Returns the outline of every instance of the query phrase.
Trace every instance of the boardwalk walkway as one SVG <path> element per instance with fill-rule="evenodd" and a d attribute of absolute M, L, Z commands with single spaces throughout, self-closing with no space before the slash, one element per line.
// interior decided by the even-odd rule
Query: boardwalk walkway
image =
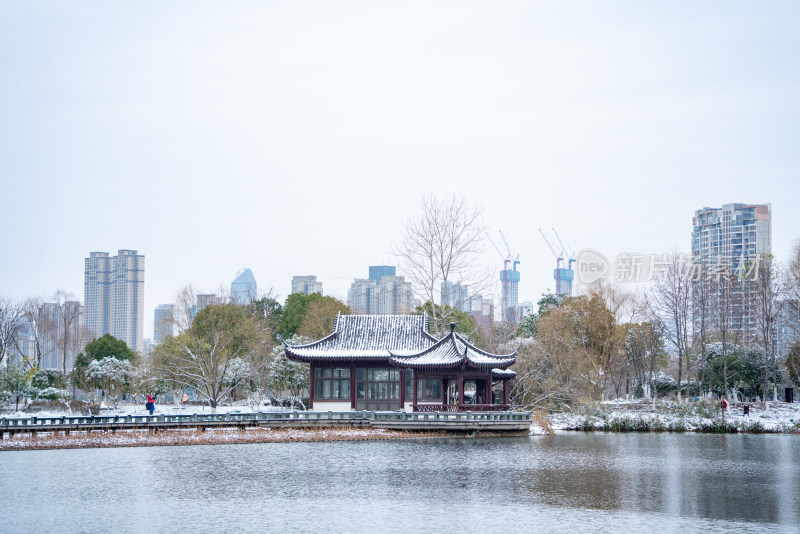
<path fill-rule="evenodd" d="M 223 413 L 217 414 L 145 415 L 32 417 L 26 418 L 0 418 L 0 439 L 20 433 L 33 433 L 42 432 L 70 434 L 70 432 L 114 432 L 118 430 L 146 430 L 153 432 L 188 428 L 203 431 L 207 429 L 260 427 L 277 428 L 334 428 L 351 427 L 414 431 L 459 432 L 465 433 L 479 431 L 504 432 L 527 432 L 531 424 L 531 412 L 465 412 L 461 413 L 445 412 L 426 412 L 422 413 L 361 411 L 357 412 L 327 412 L 292 411 L 286 412 Z"/>

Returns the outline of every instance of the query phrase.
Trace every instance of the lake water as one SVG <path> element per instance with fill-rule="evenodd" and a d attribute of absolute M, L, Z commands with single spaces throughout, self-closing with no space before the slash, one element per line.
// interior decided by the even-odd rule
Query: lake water
<path fill-rule="evenodd" d="M 376 532 L 550 532 L 659 530 L 664 531 L 798 531 L 800 527 L 800 435 L 707 435 L 568 433 L 550 437 L 479 439 L 468 438 L 363 442 L 299 443 L 0 452 L 0 532 L 16 533 L 35 532 Z"/>

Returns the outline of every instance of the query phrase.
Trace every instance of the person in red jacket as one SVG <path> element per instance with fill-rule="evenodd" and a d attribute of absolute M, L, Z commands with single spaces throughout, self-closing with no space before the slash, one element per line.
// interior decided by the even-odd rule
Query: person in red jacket
<path fill-rule="evenodd" d="M 148 399 L 146 405 L 145 404 L 146 409 L 150 412 L 150 415 L 153 415 L 155 409 L 154 400 L 153 396 L 149 395 L 148 394 Z"/>

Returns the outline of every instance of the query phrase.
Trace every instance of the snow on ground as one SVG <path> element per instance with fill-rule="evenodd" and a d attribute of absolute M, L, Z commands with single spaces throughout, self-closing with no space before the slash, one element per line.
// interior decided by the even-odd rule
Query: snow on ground
<path fill-rule="evenodd" d="M 713 431 L 722 427 L 722 416 L 718 401 L 708 400 L 693 402 L 659 402 L 653 409 L 652 402 L 616 400 L 587 405 L 574 409 L 551 414 L 550 419 L 553 430 L 670 431 Z M 732 404 L 725 413 L 725 425 L 729 432 L 754 432 L 800 433 L 800 403 L 770 402 L 766 411 L 760 403 L 740 403 Z M 749 415 L 744 414 L 744 406 L 749 406 Z"/>

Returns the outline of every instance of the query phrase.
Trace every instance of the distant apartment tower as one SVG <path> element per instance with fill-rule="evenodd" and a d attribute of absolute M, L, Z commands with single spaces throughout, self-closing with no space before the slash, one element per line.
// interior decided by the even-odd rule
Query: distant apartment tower
<path fill-rule="evenodd" d="M 519 303 L 517 307 L 516 316 L 518 322 L 522 322 L 525 318 L 535 313 L 534 308 L 534 304 L 530 301 L 524 301 L 526 302 Z"/>
<path fill-rule="evenodd" d="M 396 276 L 396 267 L 388 265 L 379 265 L 377 266 L 369 266 L 369 270 L 368 279 L 376 282 L 376 284 L 379 284 L 383 276 Z"/>
<path fill-rule="evenodd" d="M 377 314 L 400 315 L 410 313 L 414 307 L 414 297 L 411 285 L 403 276 L 396 276 L 396 268 L 392 266 L 370 266 L 370 279 L 355 279 L 348 292 L 348 306 L 353 314 L 366 314 L 373 315 Z"/>
<path fill-rule="evenodd" d="M 484 298 L 479 294 L 474 294 L 470 299 L 470 313 L 475 319 L 477 323 L 487 335 L 491 330 L 494 317 L 494 305 L 492 299 Z"/>
<path fill-rule="evenodd" d="M 317 276 L 307 275 L 309 276 L 294 276 L 292 279 L 292 294 L 297 293 L 308 295 L 315 293 L 323 295 L 322 282 L 317 282 Z"/>
<path fill-rule="evenodd" d="M 695 212 L 693 220 L 692 245 L 693 261 L 701 266 L 700 276 L 695 277 L 693 292 L 694 300 L 693 319 L 695 332 L 699 331 L 701 317 L 698 305 L 700 288 L 706 287 L 709 291 L 708 308 L 712 310 L 720 310 L 722 294 L 716 284 L 721 272 L 729 272 L 736 281 L 730 293 L 728 328 L 731 333 L 737 333 L 744 342 L 753 341 L 757 334 L 756 323 L 755 296 L 753 282 L 743 278 L 754 265 L 759 255 L 771 253 L 771 205 L 733 203 L 717 208 L 705 207 Z M 713 329 L 719 329 L 719 312 L 712 312 L 707 318 Z"/>
<path fill-rule="evenodd" d="M 441 282 L 441 290 L 440 301 L 442 305 L 465 312 L 471 313 L 471 301 L 469 297 L 468 290 L 469 286 L 460 282 Z"/>
<path fill-rule="evenodd" d="M 174 311 L 174 305 L 170 304 L 161 304 L 156 307 L 154 314 L 154 332 L 153 343 L 158 344 L 168 337 L 173 336 L 173 331 L 174 319 L 173 315 Z"/>
<path fill-rule="evenodd" d="M 257 284 L 251 269 L 246 268 L 239 271 L 231 284 L 230 293 L 231 301 L 237 304 L 246 304 L 257 299 Z"/>
<path fill-rule="evenodd" d="M 348 306 L 352 314 L 363 315 L 373 315 L 378 314 L 377 291 L 377 284 L 374 280 L 368 279 L 357 279 L 352 283 L 348 293 Z"/>
<path fill-rule="evenodd" d="M 500 272 L 500 279 L 504 288 L 503 293 L 502 311 L 504 320 L 513 322 L 519 320 L 517 316 L 518 294 L 518 286 L 520 279 L 520 272 L 516 270 L 516 264 L 513 269 L 505 269 Z"/>
<path fill-rule="evenodd" d="M 410 313 L 413 309 L 414 294 L 410 283 L 405 281 L 404 276 L 398 276 L 382 275 L 380 281 L 377 285 L 378 307 L 378 314 L 395 315 L 401 315 Z"/>
<path fill-rule="evenodd" d="M 209 294 L 196 294 L 196 312 L 198 312 L 210 305 L 217 305 L 221 303 L 221 300 L 216 294 L 213 293 Z"/>
<path fill-rule="evenodd" d="M 223 303 L 223 299 L 219 297 L 215 294 L 195 294 L 195 305 L 190 308 L 189 311 L 190 321 L 193 322 L 199 312 L 206 307 L 212 305 L 218 305 Z"/>
<path fill-rule="evenodd" d="M 121 249 L 116 256 L 110 257 L 106 252 L 91 252 L 90 257 L 85 259 L 84 301 L 85 305 L 85 323 L 94 338 L 108 333 L 124 341 L 133 350 L 140 353 L 143 348 L 144 280 L 145 257 L 134 250 Z"/>

